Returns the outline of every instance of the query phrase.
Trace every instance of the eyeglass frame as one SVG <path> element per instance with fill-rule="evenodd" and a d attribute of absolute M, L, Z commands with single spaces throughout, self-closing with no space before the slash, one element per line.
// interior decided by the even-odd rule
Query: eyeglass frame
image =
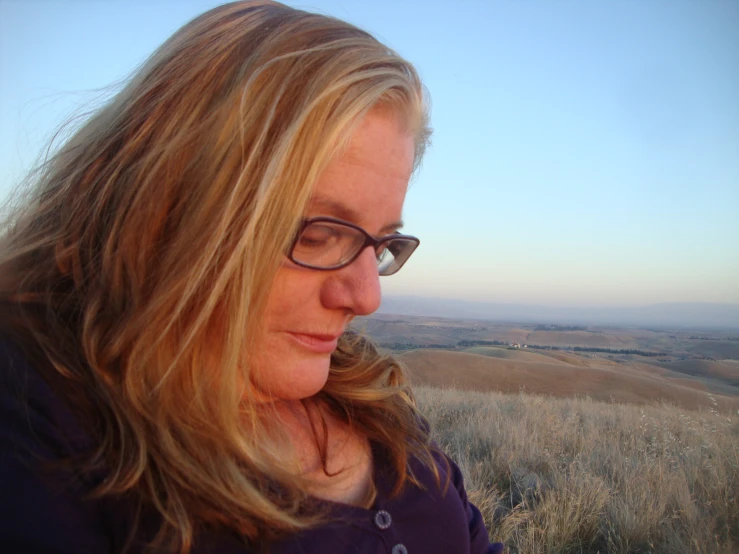
<path fill-rule="evenodd" d="M 409 241 L 416 244 L 411 252 L 400 267 L 396 268 L 392 273 L 380 274 L 380 276 L 388 276 L 397 273 L 405 264 L 420 244 L 420 239 L 414 236 L 398 233 L 391 234 L 380 237 L 375 237 L 359 226 L 341 219 L 325 216 L 319 216 L 310 218 L 304 218 L 289 247 L 286 253 L 289 260 L 293 263 L 301 267 L 321 271 L 331 271 L 341 269 L 348 266 L 356 260 L 366 248 L 372 246 L 375 253 L 378 247 L 384 243 L 397 239 L 401 239 Z M 294 250 L 304 230 L 310 225 L 318 222 L 327 222 L 354 229 L 364 236 L 364 241 L 362 245 L 352 257 L 346 261 L 334 266 L 326 267 L 312 265 L 299 261 L 294 258 Z"/>

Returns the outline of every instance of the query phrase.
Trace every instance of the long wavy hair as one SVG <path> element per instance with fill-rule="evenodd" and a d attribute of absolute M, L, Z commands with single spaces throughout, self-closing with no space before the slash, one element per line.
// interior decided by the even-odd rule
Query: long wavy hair
<path fill-rule="evenodd" d="M 188 552 L 199 526 L 231 529 L 253 544 L 317 524 L 324 515 L 306 509 L 307 483 L 279 459 L 274 438 L 280 436 L 249 395 L 250 369 L 245 361 L 275 273 L 310 198 L 312 187 L 325 165 L 343 148 L 358 120 L 372 109 L 390 110 L 416 139 L 416 164 L 420 161 L 429 135 L 424 89 L 413 66 L 365 32 L 331 17 L 303 12 L 271 1 L 235 2 L 215 8 L 185 25 L 159 48 L 116 96 L 100 109 L 39 167 L 25 201 L 4 220 L 0 249 L 0 319 L 2 332 L 22 344 L 44 376 L 65 393 L 98 446 L 76 470 L 106 472 L 94 494 L 130 496 L 159 515 L 161 526 L 151 545 Z M 413 477 L 407 462 L 412 455 L 433 466 L 427 434 L 420 422 L 401 366 L 358 334 L 348 332 L 341 340 L 320 400 L 336 416 L 383 448 L 397 471 L 396 492 Z"/>

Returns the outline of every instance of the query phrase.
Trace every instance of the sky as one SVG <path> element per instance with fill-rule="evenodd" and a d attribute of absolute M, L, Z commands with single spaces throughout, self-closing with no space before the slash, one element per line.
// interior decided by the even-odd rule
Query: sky
<path fill-rule="evenodd" d="M 383 294 L 554 306 L 635 306 L 677 302 L 739 303 L 739 2 L 732 0 L 525 0 L 386 0 L 360 1 L 316 0 L 287 4 L 340 17 L 367 30 L 416 65 L 431 97 L 432 144 L 406 198 L 404 231 L 421 238 L 421 246 L 399 274 L 383 279 Z M 121 82 L 180 25 L 221 2 L 188 0 L 0 0 L 0 199 L 6 198 L 62 123 L 99 101 L 107 86 Z"/>

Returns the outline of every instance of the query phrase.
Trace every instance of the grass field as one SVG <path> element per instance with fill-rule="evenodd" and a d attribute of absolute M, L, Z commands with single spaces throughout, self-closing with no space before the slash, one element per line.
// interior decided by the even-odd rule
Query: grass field
<path fill-rule="evenodd" d="M 405 352 L 397 357 L 408 367 L 413 383 L 417 385 L 465 390 L 510 393 L 524 392 L 562 397 L 587 396 L 600 401 L 637 404 L 650 404 L 661 401 L 668 402 L 687 409 L 708 408 L 712 406 L 707 394 L 712 394 L 720 413 L 734 414 L 739 407 L 739 388 L 723 383 L 712 383 L 705 378 L 698 379 L 687 374 L 641 362 L 620 362 L 599 358 L 589 358 L 560 351 L 529 351 L 490 347 L 474 347 L 466 351 L 433 350 L 423 349 Z M 725 367 L 715 362 L 715 366 Z"/>
<path fill-rule="evenodd" d="M 701 358 L 711 358 L 715 360 L 739 359 L 739 342 L 733 329 L 724 331 L 648 329 L 629 327 L 584 327 L 580 330 L 571 330 L 554 326 L 544 329 L 537 324 L 503 323 L 489 321 L 377 314 L 355 320 L 355 326 L 364 331 L 380 344 L 410 343 L 421 346 L 438 345 L 456 346 L 461 340 L 494 341 L 565 348 L 574 346 L 604 348 L 616 350 L 633 349 L 668 354 L 671 359 Z"/>
<path fill-rule="evenodd" d="M 732 360 L 725 360 L 720 362 L 703 360 L 681 360 L 665 363 L 659 363 L 660 366 L 689 375 L 720 379 L 735 386 L 739 386 L 739 362 Z"/>
<path fill-rule="evenodd" d="M 557 398 L 526 394 L 477 393 L 416 386 L 417 401 L 430 422 L 436 442 L 462 467 L 471 500 L 481 509 L 492 539 L 505 542 L 509 553 L 648 553 L 663 554 L 739 552 L 739 416 L 718 413 L 714 397 L 703 392 L 709 407 L 700 411 L 689 411 L 670 405 L 633 405 L 599 402 L 585 398 Z"/>

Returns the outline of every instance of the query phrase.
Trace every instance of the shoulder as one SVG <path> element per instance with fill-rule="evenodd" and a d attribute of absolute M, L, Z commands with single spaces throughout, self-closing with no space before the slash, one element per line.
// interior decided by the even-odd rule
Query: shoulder
<path fill-rule="evenodd" d="M 67 401 L 54 390 L 31 363 L 21 348 L 13 342 L 0 338 L 0 432 L 14 445 L 27 447 L 37 456 L 53 459 L 59 457 L 70 456 L 91 448 L 92 443 L 79 424 Z"/>
<path fill-rule="evenodd" d="M 28 358 L 17 344 L 0 337 L 0 436 L 5 447 L 0 454 L 4 469 L 13 461 L 28 466 L 42 466 L 77 454 L 90 444 L 64 399 L 58 396 L 30 363 Z"/>
<path fill-rule="evenodd" d="M 0 517 L 0 550 L 30 552 L 107 552 L 108 541 L 99 524 L 98 505 L 82 500 L 89 491 L 74 474 L 61 469 L 61 462 L 79 453 L 85 440 L 71 412 L 27 361 L 26 357 L 18 346 L 6 340 L 0 340 L 0 442 L 4 445 L 0 452 Z"/>
<path fill-rule="evenodd" d="M 432 467 L 416 458 L 411 459 L 409 467 L 421 486 L 414 486 L 408 483 L 398 497 L 390 495 L 380 498 L 381 509 L 386 509 L 403 532 L 403 537 L 408 551 L 439 552 L 452 552 L 476 554 L 498 552 L 499 544 L 492 545 L 480 511 L 469 500 L 462 470 L 433 440 L 430 445 L 433 462 Z M 424 432 L 430 433 L 430 424 L 421 417 L 419 424 Z"/>
<path fill-rule="evenodd" d="M 75 553 L 99 554 L 117 552 L 126 544 L 131 544 L 130 552 L 139 552 L 152 539 L 161 521 L 149 506 L 140 511 L 135 498 L 126 495 L 95 498 L 91 493 L 104 476 L 103 469 L 96 473 L 80 470 L 77 461 L 84 461 L 95 445 L 94 439 L 83 429 L 76 413 L 70 406 L 71 402 L 54 381 L 46 381 L 17 344 L 0 339 L 0 475 L 0 552 L 47 553 L 71 554 Z M 229 535 L 202 536 L 192 552 L 249 552 Z"/>

